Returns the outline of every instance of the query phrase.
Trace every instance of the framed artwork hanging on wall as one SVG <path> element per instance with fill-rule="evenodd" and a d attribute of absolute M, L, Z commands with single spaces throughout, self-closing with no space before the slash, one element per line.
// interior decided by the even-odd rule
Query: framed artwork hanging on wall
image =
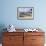
<path fill-rule="evenodd" d="M 18 7 L 17 10 L 17 19 L 22 20 L 30 20 L 34 19 L 34 8 L 32 7 Z"/>

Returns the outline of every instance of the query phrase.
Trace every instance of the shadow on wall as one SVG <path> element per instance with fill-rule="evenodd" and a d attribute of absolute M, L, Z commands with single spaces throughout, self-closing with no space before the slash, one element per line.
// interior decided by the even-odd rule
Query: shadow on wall
<path fill-rule="evenodd" d="M 2 29 L 6 28 L 4 24 L 0 24 L 0 43 L 2 43 L 2 36 L 3 36 L 2 32 L 4 32 L 7 31 Z"/>

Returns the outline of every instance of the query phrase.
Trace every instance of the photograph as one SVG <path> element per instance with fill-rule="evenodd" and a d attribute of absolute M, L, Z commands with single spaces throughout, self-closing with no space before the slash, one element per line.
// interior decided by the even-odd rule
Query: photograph
<path fill-rule="evenodd" d="M 34 8 L 32 7 L 18 7 L 17 10 L 17 19 L 23 19 L 27 20 L 30 19 L 30 20 L 34 18 Z"/>

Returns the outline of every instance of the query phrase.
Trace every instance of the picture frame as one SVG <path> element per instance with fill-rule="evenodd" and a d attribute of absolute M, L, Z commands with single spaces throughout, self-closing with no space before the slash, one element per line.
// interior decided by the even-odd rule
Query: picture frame
<path fill-rule="evenodd" d="M 20 20 L 33 20 L 34 18 L 34 7 L 18 7 L 17 10 L 17 19 Z"/>

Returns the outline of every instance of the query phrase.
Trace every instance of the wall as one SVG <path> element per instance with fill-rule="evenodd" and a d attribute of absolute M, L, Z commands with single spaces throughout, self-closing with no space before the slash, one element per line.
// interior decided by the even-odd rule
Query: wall
<path fill-rule="evenodd" d="M 45 1 L 41 0 L 1 0 L 1 11 L 0 20 L 0 24 L 4 24 L 6 26 L 10 24 L 12 24 L 16 26 L 17 27 L 25 28 L 34 27 L 40 27 L 38 26 L 45 28 L 46 28 L 45 23 L 46 25 L 45 19 L 46 21 L 46 12 L 45 14 L 46 10 L 46 5 L 45 7 L 46 1 L 44 0 Z M 17 7 L 34 7 L 34 20 L 17 20 Z"/>
<path fill-rule="evenodd" d="M 45 3 L 46 5 L 46 0 L 0 0 L 0 26 L 1 28 L 0 29 L 2 29 L 3 26 L 3 28 L 9 26 L 7 25 L 12 24 L 17 28 L 25 28 L 34 27 L 38 27 L 42 28 L 46 33 L 46 7 Z M 17 20 L 17 7 L 34 7 L 34 20 Z M 0 31 L 1 31 L 2 30 L 0 30 Z"/>
<path fill-rule="evenodd" d="M 45 28 L 46 28 L 45 23 L 46 25 L 46 20 L 45 22 L 46 18 L 46 5 L 45 7 L 46 1 L 44 0 L 45 1 L 41 0 L 2 0 L 1 3 L 1 11 L 0 20 L 0 24 L 4 24 L 6 26 L 10 24 L 12 24 L 16 26 L 17 27 L 25 28 L 34 27 L 40 27 L 38 26 Z M 34 20 L 17 20 L 17 7 L 34 7 Z"/>

